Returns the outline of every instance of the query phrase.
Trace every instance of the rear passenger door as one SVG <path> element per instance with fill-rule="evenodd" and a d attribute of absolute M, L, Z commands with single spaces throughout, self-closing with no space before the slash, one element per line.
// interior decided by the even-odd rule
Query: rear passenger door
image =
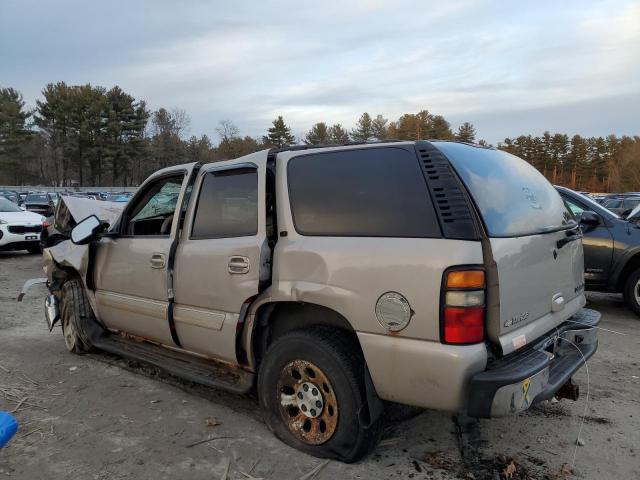
<path fill-rule="evenodd" d="M 237 325 L 243 304 L 258 293 L 260 281 L 268 278 L 268 248 L 266 243 L 264 198 L 265 192 L 266 153 L 255 155 L 256 161 L 242 164 L 222 162 L 202 167 L 185 221 L 185 228 L 176 253 L 174 281 L 175 297 L 174 319 L 177 333 L 183 348 L 190 351 L 231 362 L 236 362 L 235 342 Z"/>

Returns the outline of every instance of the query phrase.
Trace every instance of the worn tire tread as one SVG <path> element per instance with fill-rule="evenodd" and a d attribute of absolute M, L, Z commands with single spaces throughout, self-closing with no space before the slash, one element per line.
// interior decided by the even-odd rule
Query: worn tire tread
<path fill-rule="evenodd" d="M 361 408 L 366 401 L 366 391 L 364 379 L 364 359 L 358 345 L 334 327 L 318 326 L 309 328 L 290 331 L 273 341 L 267 350 L 263 364 L 268 363 L 269 353 L 285 347 L 288 342 L 310 341 L 332 356 L 341 367 L 342 373 L 347 377 L 347 381 L 352 388 L 351 394 L 358 399 Z M 326 458 L 331 458 L 350 463 L 360 459 L 372 451 L 378 443 L 382 434 L 382 419 L 379 419 L 367 428 L 360 426 L 358 436 L 348 451 L 337 453 L 326 450 L 321 446 L 292 445 L 313 455 Z M 260 394 L 265 394 L 264 379 L 260 368 L 258 382 Z M 285 442 L 291 444 L 287 439 L 281 438 Z M 358 421 L 355 417 L 352 421 Z M 264 409 L 265 404 L 261 402 Z"/>
<path fill-rule="evenodd" d="M 72 279 L 64 284 L 62 288 L 62 308 L 61 315 L 64 320 L 66 314 L 71 315 L 71 320 L 74 324 L 76 335 L 76 347 L 72 352 L 79 353 L 90 352 L 94 350 L 88 337 L 84 334 L 87 322 L 94 322 L 95 318 L 82 284 L 81 279 Z"/>

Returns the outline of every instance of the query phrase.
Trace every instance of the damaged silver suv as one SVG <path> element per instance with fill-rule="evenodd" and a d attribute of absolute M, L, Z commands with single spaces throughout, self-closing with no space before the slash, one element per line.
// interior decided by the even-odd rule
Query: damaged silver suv
<path fill-rule="evenodd" d="M 151 364 L 188 380 L 241 393 L 256 390 L 269 427 L 284 442 L 310 454 L 352 462 L 371 451 L 380 437 L 386 401 L 488 418 L 516 413 L 553 396 L 564 386 L 574 398 L 577 391 L 570 378 L 596 350 L 599 313 L 585 309 L 581 231 L 553 187 L 528 163 L 500 150 L 453 142 L 415 141 L 267 150 L 233 160 L 201 165 L 192 163 L 163 169 L 148 178 L 110 227 L 96 215 L 80 221 L 66 240 L 46 250 L 49 294 L 46 311 L 50 329 L 60 318 L 67 348 L 74 352 L 99 349 Z"/>

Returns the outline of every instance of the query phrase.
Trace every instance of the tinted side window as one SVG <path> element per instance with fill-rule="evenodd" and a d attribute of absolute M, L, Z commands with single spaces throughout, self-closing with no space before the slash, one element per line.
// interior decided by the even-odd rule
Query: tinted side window
<path fill-rule="evenodd" d="M 442 237 L 424 178 L 415 153 L 400 148 L 386 147 L 320 153 L 300 156 L 290 160 L 288 164 L 288 178 L 291 206 L 296 230 L 303 235 L 347 236 L 414 237 Z"/>
<path fill-rule="evenodd" d="M 248 236 L 257 235 L 258 219 L 258 193 L 257 172 L 252 169 L 240 169 L 238 170 L 207 173 L 203 181 L 200 191 L 195 214 L 191 238 L 218 238 Z"/>

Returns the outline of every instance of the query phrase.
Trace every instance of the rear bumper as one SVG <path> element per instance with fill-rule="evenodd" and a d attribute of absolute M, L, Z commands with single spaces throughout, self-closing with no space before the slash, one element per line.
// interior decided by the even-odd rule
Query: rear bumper
<path fill-rule="evenodd" d="M 485 371 L 478 373 L 472 377 L 469 390 L 468 415 L 473 417 L 486 418 L 504 416 L 528 409 L 532 405 L 541 401 L 550 399 L 595 352 L 598 344 L 597 327 L 601 317 L 599 312 L 583 308 L 568 320 L 527 348 L 506 356 L 489 366 Z"/>

